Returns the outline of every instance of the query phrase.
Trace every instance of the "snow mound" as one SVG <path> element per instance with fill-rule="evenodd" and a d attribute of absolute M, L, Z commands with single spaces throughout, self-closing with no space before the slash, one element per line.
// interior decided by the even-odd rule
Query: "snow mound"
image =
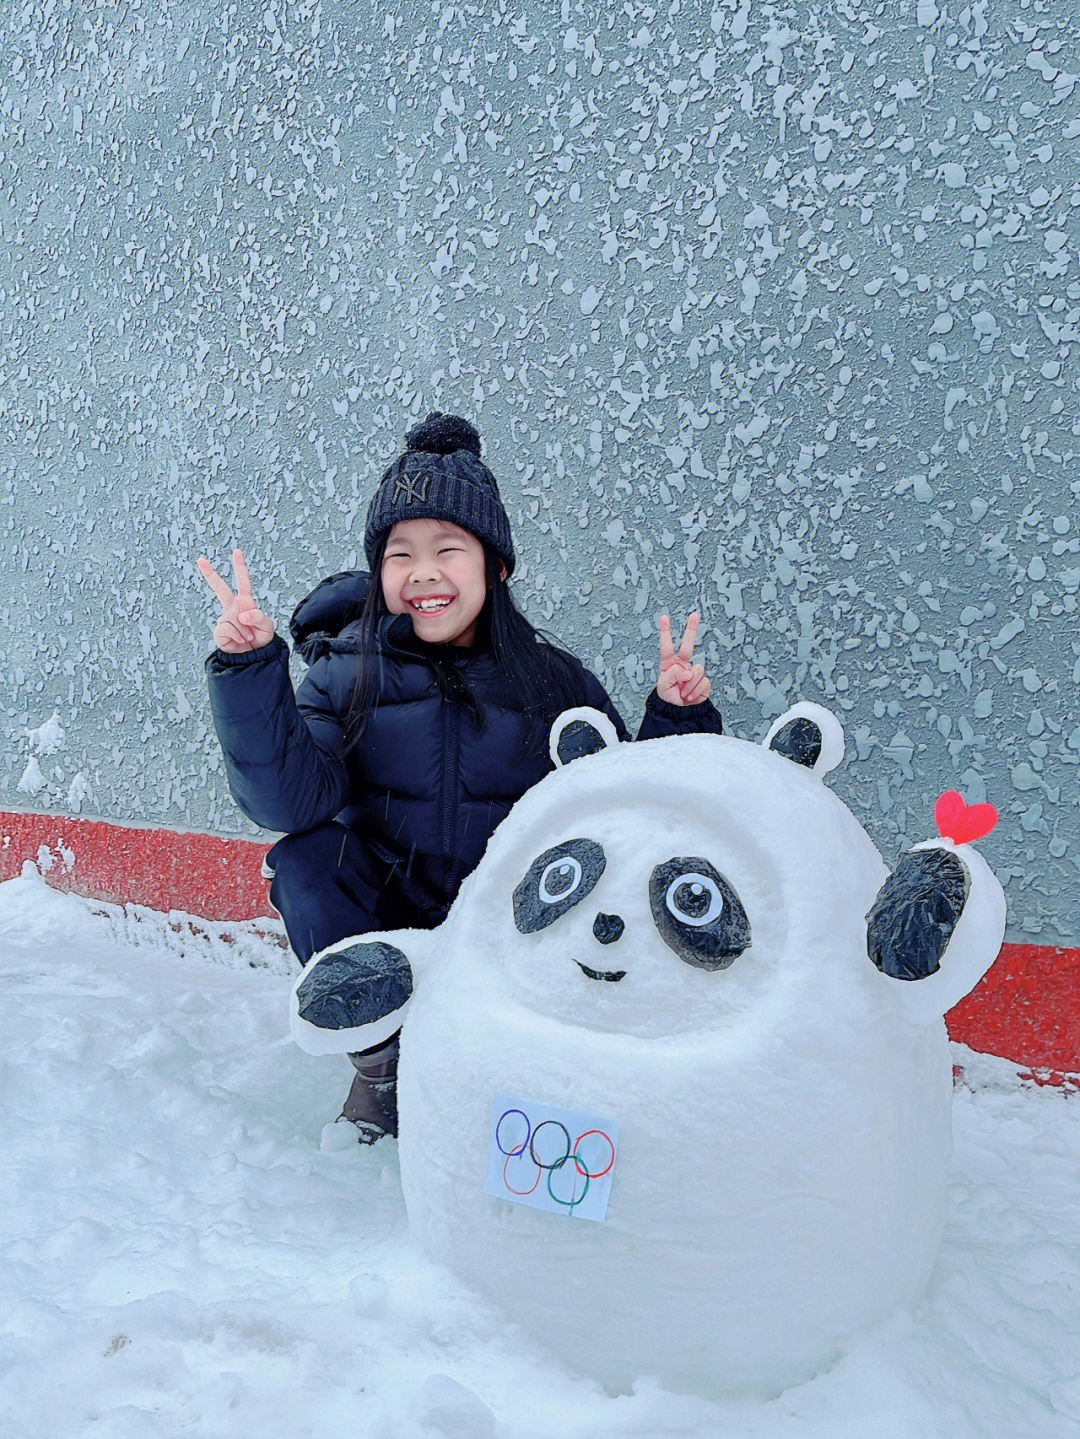
<path fill-rule="evenodd" d="M 456 1439 L 598 1439 L 867 1439 L 1075 1439 L 1080 1372 L 1076 1309 L 1080 1264 L 1075 1238 L 1075 1184 L 1080 1162 L 1080 1105 L 1055 1091 L 1006 1084 L 955 1093 L 957 1149 L 944 1242 L 925 1298 L 851 1347 L 834 1368 L 777 1399 L 709 1400 L 675 1394 L 649 1379 L 617 1399 L 559 1366 L 410 1245 L 393 1146 L 320 1152 L 319 1136 L 347 1089 L 349 1065 L 310 1058 L 285 1040 L 281 1019 L 284 979 L 271 968 L 230 967 L 194 944 L 185 957 L 146 941 L 155 927 L 146 919 L 133 939 L 104 925 L 97 906 L 22 877 L 0 885 L 1 1097 L 4 1144 L 0 1286 L 6 1305 L 0 1345 L 0 1427 L 6 1439 L 106 1435 L 113 1439 L 174 1439 L 180 1432 L 234 1439 L 283 1434 L 321 1438 L 341 1433 L 407 1439 L 454 1433 Z"/>

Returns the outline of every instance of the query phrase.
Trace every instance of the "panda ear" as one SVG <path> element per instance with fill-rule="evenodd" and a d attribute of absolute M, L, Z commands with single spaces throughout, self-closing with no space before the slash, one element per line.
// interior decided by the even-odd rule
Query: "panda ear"
<path fill-rule="evenodd" d="M 969 846 L 944 839 L 924 842 L 905 854 L 879 891 L 867 917 L 867 953 L 889 987 L 902 1014 L 913 1024 L 923 1025 L 937 1022 L 977 984 L 998 954 L 1005 930 L 1005 901 L 1001 885 L 982 857 Z"/>
<path fill-rule="evenodd" d="M 560 768 L 585 755 L 594 753 L 620 742 L 615 726 L 609 718 L 598 710 L 588 707 L 579 707 L 566 710 L 556 719 L 550 734 L 549 749 L 553 765 Z"/>
<path fill-rule="evenodd" d="M 845 750 L 843 730 L 837 718 L 822 706 L 812 702 L 799 702 L 774 721 L 763 743 L 766 747 L 807 768 L 821 778 L 837 766 L 843 758 Z"/>

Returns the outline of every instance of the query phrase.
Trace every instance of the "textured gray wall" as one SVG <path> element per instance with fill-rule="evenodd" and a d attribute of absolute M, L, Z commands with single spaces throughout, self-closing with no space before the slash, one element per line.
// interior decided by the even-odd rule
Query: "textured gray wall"
<path fill-rule="evenodd" d="M 654 668 L 654 613 L 703 608 L 703 651 L 730 730 L 753 738 L 796 697 L 820 699 L 843 717 L 850 759 L 834 781 L 888 856 L 931 833 L 932 800 L 946 786 L 998 803 L 1003 822 L 982 848 L 1007 881 L 1013 937 L 1080 942 L 1078 433 L 1080 18 L 1075 0 L 908 0 L 622 4 L 497 3 L 372 5 L 365 0 L 17 0 L 0 8 L 0 531 L 3 535 L 0 804 L 249 834 L 227 795 L 205 705 L 201 667 L 214 606 L 191 561 L 242 544 L 265 603 L 283 627 L 295 601 L 326 572 L 356 564 L 367 496 L 411 421 L 438 406 L 476 421 L 516 526 L 521 603 L 599 671 L 628 717 L 637 717 Z"/>

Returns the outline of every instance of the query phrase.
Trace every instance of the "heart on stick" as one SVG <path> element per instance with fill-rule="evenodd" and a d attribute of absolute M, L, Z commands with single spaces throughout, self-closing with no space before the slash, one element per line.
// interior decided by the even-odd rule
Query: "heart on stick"
<path fill-rule="evenodd" d="M 998 820 L 998 813 L 995 807 L 987 802 L 969 806 L 957 791 L 946 791 L 938 799 L 935 805 L 934 816 L 939 835 L 959 844 L 975 841 L 991 832 Z"/>

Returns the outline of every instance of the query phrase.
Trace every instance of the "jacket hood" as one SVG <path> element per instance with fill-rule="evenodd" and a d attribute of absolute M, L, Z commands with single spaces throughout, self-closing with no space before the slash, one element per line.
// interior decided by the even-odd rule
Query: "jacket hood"
<path fill-rule="evenodd" d="M 345 628 L 359 620 L 370 581 L 369 573 L 365 571 L 346 571 L 331 575 L 324 579 L 297 605 L 289 622 L 289 630 L 294 646 L 309 666 L 332 649 Z"/>

